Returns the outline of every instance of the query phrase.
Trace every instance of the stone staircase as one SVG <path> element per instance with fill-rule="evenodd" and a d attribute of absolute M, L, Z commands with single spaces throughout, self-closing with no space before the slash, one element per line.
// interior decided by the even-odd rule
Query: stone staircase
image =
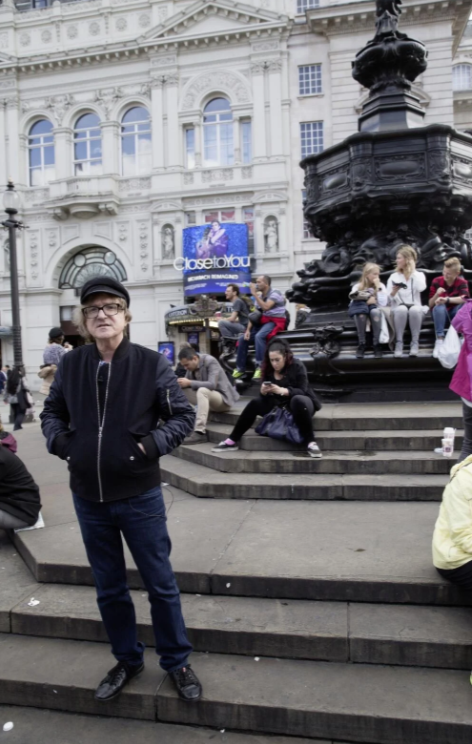
<path fill-rule="evenodd" d="M 51 730 L 60 725 L 79 730 L 103 730 L 103 720 L 83 716 L 108 716 L 109 731 L 99 741 L 122 741 L 133 719 L 146 743 L 155 730 L 155 740 L 180 744 L 224 741 L 233 744 L 291 744 L 355 742 L 368 744 L 469 744 L 472 734 L 472 689 L 468 681 L 472 662 L 472 597 L 442 580 L 431 566 L 431 534 L 451 462 L 434 453 L 445 425 L 461 427 L 460 408 L 457 404 L 326 405 L 315 419 L 317 439 L 325 457 L 319 461 L 303 457 L 304 453 L 248 432 L 238 453 L 211 453 L 211 444 L 228 435 L 237 413 L 215 415 L 209 426 L 209 444 L 181 448 L 161 460 L 170 533 L 173 541 L 173 564 L 181 587 L 185 619 L 195 651 L 192 662 L 204 684 L 204 698 L 197 706 L 182 703 L 156 664 L 147 599 L 130 556 L 126 556 L 141 638 L 148 645 L 146 671 L 107 706 L 93 701 L 93 692 L 102 675 L 113 663 L 98 613 L 91 576 L 68 491 L 65 464 L 46 455 L 39 430 L 33 426 L 19 436 L 20 453 L 41 486 L 46 528 L 17 534 L 12 545 L 0 532 L 0 570 L 5 588 L 0 597 L 0 706 L 23 706 L 51 711 Z M 24 726 L 32 725 L 30 710 Z"/>

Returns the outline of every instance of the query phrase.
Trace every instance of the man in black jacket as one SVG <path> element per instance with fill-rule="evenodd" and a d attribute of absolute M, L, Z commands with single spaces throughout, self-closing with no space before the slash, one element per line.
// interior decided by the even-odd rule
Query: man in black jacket
<path fill-rule="evenodd" d="M 203 692 L 200 683 L 187 661 L 192 648 L 188 640 L 181 610 L 180 596 L 169 558 L 171 544 L 167 533 L 165 507 L 160 486 L 159 457 L 174 450 L 193 429 L 194 415 L 192 408 L 177 384 L 177 379 L 167 361 L 161 354 L 129 342 L 123 333 L 131 317 L 128 309 L 130 301 L 126 288 L 113 278 L 100 276 L 89 280 L 81 290 L 82 307 L 77 317 L 79 331 L 91 343 L 71 351 L 60 362 L 41 416 L 42 428 L 49 452 L 67 461 L 70 473 L 70 484 L 83 539 L 96 584 L 98 604 L 117 664 L 101 682 L 95 694 L 96 700 L 107 701 L 119 694 L 126 683 L 142 671 L 144 644 L 137 640 L 135 611 L 127 585 L 122 535 L 127 543 L 148 593 L 156 645 L 161 667 L 169 673 L 181 698 L 190 701 L 198 700 Z"/>

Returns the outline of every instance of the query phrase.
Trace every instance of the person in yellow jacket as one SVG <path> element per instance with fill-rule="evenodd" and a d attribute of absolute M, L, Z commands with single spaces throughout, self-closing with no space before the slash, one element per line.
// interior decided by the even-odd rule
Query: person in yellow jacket
<path fill-rule="evenodd" d="M 433 537 L 433 563 L 442 577 L 460 586 L 468 588 L 472 588 L 472 454 L 451 469 L 450 480 L 444 490 L 438 518 L 436 522 Z"/>

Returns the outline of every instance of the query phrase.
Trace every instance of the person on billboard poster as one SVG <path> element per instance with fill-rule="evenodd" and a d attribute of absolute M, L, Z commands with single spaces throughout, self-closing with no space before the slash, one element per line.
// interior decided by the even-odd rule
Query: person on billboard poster
<path fill-rule="evenodd" d="M 208 241 L 210 248 L 210 257 L 219 257 L 227 255 L 228 245 L 228 236 L 225 229 L 221 227 L 220 223 L 216 220 L 212 222 L 211 229 L 208 239 Z"/>
<path fill-rule="evenodd" d="M 205 259 L 211 257 L 211 247 L 209 241 L 209 237 L 211 228 L 206 228 L 201 239 L 197 242 L 196 251 L 196 258 L 201 259 Z"/>

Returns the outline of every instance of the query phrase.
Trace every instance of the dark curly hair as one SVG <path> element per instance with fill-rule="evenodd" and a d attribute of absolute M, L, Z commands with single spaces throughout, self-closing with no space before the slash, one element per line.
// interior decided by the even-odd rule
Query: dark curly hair
<path fill-rule="evenodd" d="M 285 368 L 289 366 L 293 363 L 293 353 L 289 344 L 285 339 L 274 338 L 269 343 L 266 348 L 264 359 L 261 366 L 262 378 L 264 380 L 267 373 L 270 369 L 272 367 L 269 354 L 275 351 L 279 352 L 285 356 Z"/>

